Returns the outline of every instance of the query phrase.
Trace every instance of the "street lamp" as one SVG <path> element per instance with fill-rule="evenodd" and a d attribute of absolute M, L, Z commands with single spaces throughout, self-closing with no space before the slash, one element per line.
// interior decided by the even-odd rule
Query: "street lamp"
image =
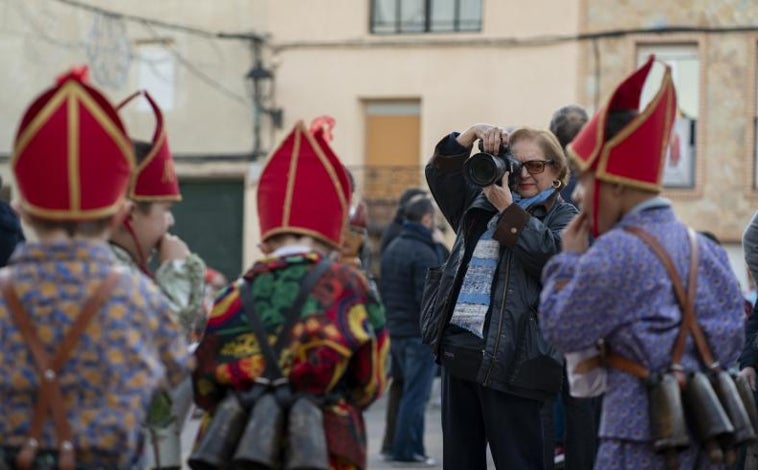
<path fill-rule="evenodd" d="M 272 71 L 264 67 L 261 59 L 258 57 L 255 61 L 254 65 L 244 77 L 252 83 L 253 111 L 254 151 L 253 149 L 254 158 L 256 158 L 262 153 L 260 139 L 261 122 L 260 117 L 263 114 L 268 115 L 274 128 L 279 129 L 282 127 L 283 119 L 283 109 L 276 107 L 270 107 L 265 104 L 272 98 L 273 92 L 274 76 Z"/>

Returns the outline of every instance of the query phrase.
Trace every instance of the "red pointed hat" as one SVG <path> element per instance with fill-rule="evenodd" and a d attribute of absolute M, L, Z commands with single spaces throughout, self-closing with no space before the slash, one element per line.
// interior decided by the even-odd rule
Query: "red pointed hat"
<path fill-rule="evenodd" d="M 58 78 L 57 84 L 36 98 L 23 115 L 15 140 L 11 165 L 19 188 L 21 206 L 31 215 L 45 220 L 86 221 L 106 217 L 116 212 L 125 196 L 130 177 L 135 165 L 132 145 L 114 107 L 99 91 L 87 84 L 87 68 L 78 68 Z"/>
<path fill-rule="evenodd" d="M 281 233 L 293 233 L 311 236 L 339 249 L 343 228 L 347 222 L 350 202 L 350 182 L 344 167 L 327 142 L 325 135 L 331 130 L 324 127 L 315 128 L 312 133 L 306 129 L 303 122 L 299 121 L 290 133 L 269 158 L 261 174 L 257 192 L 257 204 L 262 240 Z"/>
<path fill-rule="evenodd" d="M 639 110 L 641 96 L 644 84 L 656 59 L 651 55 L 647 62 L 621 83 L 616 89 L 610 99 L 593 117 L 567 147 L 568 153 L 582 171 L 590 170 L 594 172 L 597 179 L 653 191 L 660 191 L 665 158 L 676 110 L 676 95 L 671 76 L 670 67 L 664 64 L 665 69 L 658 92 L 641 112 L 611 139 L 605 142 L 605 131 L 607 118 L 611 112 L 625 110 Z"/>
<path fill-rule="evenodd" d="M 146 157 L 138 163 L 133 184 L 128 193 L 131 200 L 143 202 L 178 201 L 182 199 L 176 174 L 172 154 L 170 150 L 162 113 L 158 105 L 146 90 L 140 90 L 129 96 L 118 105 L 117 109 L 121 110 L 125 105 L 138 96 L 144 96 L 153 110 L 156 120 L 156 126 L 152 141 L 152 146 Z"/>

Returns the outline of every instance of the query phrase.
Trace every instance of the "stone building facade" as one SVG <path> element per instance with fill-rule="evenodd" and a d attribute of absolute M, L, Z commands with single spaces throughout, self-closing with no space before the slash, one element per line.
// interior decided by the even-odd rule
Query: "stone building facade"
<path fill-rule="evenodd" d="M 673 0 L 664 2 L 583 0 L 580 30 L 584 33 L 619 30 L 658 28 L 660 33 L 630 34 L 584 42 L 579 64 L 581 85 L 578 94 L 579 101 L 595 106 L 607 97 L 614 85 L 649 53 L 657 53 L 674 67 L 674 78 L 680 103 L 689 110 L 680 110 L 691 125 L 685 131 L 693 141 L 689 149 L 682 147 L 679 164 L 691 164 L 683 178 L 674 177 L 663 194 L 672 199 L 681 218 L 697 229 L 710 231 L 733 249 L 737 249 L 743 230 L 758 207 L 758 154 L 756 150 L 756 103 L 758 48 L 758 3 L 739 0 Z M 666 29 L 681 26 L 691 27 L 692 31 L 670 32 Z"/>

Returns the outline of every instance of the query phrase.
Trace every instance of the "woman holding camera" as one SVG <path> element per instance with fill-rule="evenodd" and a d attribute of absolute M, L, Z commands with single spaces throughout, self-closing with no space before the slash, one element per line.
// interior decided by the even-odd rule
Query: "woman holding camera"
<path fill-rule="evenodd" d="M 486 448 L 488 443 L 497 468 L 543 469 L 543 458 L 540 408 L 543 400 L 559 391 L 562 378 L 562 358 L 541 336 L 537 310 L 541 288 L 540 275 L 544 264 L 560 250 L 560 232 L 578 211 L 559 196 L 569 173 L 565 155 L 555 136 L 547 130 L 522 128 L 509 134 L 502 128 L 486 124 L 476 124 L 460 134 L 453 133 L 440 140 L 426 169 L 427 182 L 438 205 L 457 235 L 450 257 L 444 267 L 430 273 L 422 318 L 422 334 L 442 365 L 442 412 L 444 468 L 449 469 L 486 469 Z M 473 145 L 478 140 L 485 155 L 478 154 L 467 164 Z M 487 171 L 492 171 L 495 183 L 482 187 L 477 185 L 488 179 Z"/>

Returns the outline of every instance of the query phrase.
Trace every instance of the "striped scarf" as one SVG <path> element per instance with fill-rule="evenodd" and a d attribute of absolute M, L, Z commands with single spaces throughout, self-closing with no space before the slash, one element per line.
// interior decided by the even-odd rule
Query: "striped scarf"
<path fill-rule="evenodd" d="M 487 222 L 487 228 L 476 243 L 471 260 L 467 268 L 450 323 L 470 332 L 480 338 L 484 337 L 484 327 L 486 316 L 491 300 L 491 289 L 497 267 L 500 251 L 500 243 L 493 238 L 501 214 L 497 213 Z M 551 196 L 557 189 L 549 188 L 530 198 L 521 198 L 515 192 L 513 195 L 515 203 L 524 210 L 533 204 L 543 202 Z"/>

